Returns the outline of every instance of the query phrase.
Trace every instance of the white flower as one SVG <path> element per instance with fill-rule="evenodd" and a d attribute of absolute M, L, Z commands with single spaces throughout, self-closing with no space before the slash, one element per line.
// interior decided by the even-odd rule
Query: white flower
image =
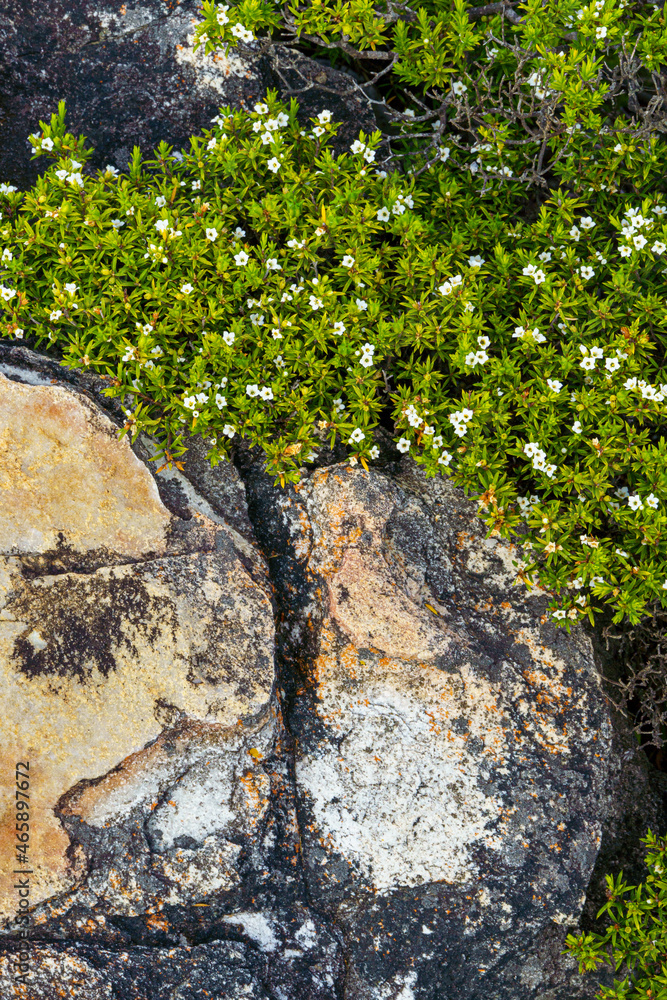
<path fill-rule="evenodd" d="M 311 309 L 316 310 L 323 307 L 323 300 L 311 294 L 309 298 L 309 302 Z"/>
<path fill-rule="evenodd" d="M 207 239 L 212 242 L 216 240 L 218 236 L 218 232 L 216 228 L 206 228 L 205 234 Z"/>
<path fill-rule="evenodd" d="M 333 330 L 334 334 L 339 335 L 345 332 L 346 327 L 342 321 L 338 321 L 333 323 Z"/>
<path fill-rule="evenodd" d="M 49 315 L 50 320 L 55 322 L 60 318 L 62 314 L 62 310 L 52 310 Z M 0 286 L 0 294 L 2 294 L 3 298 L 7 298 L 4 293 L 5 291 L 4 286 Z"/>
<path fill-rule="evenodd" d="M 607 35 L 608 30 L 606 26 L 598 26 L 596 29 L 596 39 L 601 40 L 599 39 L 604 39 Z"/>
<path fill-rule="evenodd" d="M 237 266 L 243 266 L 247 265 L 249 258 L 248 254 L 242 250 L 234 256 L 234 260 Z"/>
<path fill-rule="evenodd" d="M 267 269 L 276 271 L 277 270 L 282 270 L 282 266 L 278 262 L 277 258 L 269 258 L 266 263 Z"/>
<path fill-rule="evenodd" d="M 246 387 L 246 393 L 250 398 L 255 397 L 260 395 L 260 390 L 258 384 L 248 384 Z"/>
<path fill-rule="evenodd" d="M 67 177 L 68 182 L 72 184 L 80 187 L 84 187 L 84 182 L 81 173 L 75 172 L 71 172 Z"/>
<path fill-rule="evenodd" d="M 580 363 L 580 367 L 585 370 L 593 370 L 595 367 L 595 358 L 591 357 L 585 357 Z"/>
<path fill-rule="evenodd" d="M 363 153 L 363 156 L 366 161 L 370 163 L 374 162 L 376 155 L 376 151 L 368 148 L 366 148 Z"/>
<path fill-rule="evenodd" d="M 285 128 L 289 123 L 289 117 L 285 112 L 280 112 L 277 116 L 276 120 L 280 128 Z"/>
<path fill-rule="evenodd" d="M 274 396 L 271 388 L 266 386 L 261 389 L 260 394 L 261 398 L 266 401 L 273 400 Z"/>
<path fill-rule="evenodd" d="M 231 439 L 235 434 L 235 428 L 227 423 L 223 428 L 223 434 Z"/>
<path fill-rule="evenodd" d="M 538 255 L 540 260 L 547 262 L 551 260 L 552 256 L 551 252 L 547 251 L 543 251 Z"/>
<path fill-rule="evenodd" d="M 218 8 L 216 12 L 216 19 L 219 25 L 222 26 L 230 22 L 226 12 L 229 8 L 227 4 Z"/>
<path fill-rule="evenodd" d="M 447 466 L 449 465 L 452 459 L 452 455 L 448 451 L 444 450 L 438 459 L 438 463 Z"/>
<path fill-rule="evenodd" d="M 580 231 L 576 225 L 573 225 L 568 234 L 576 241 L 578 241 L 580 237 Z"/>
<path fill-rule="evenodd" d="M 163 232 L 169 228 L 169 224 L 168 220 L 159 220 L 155 222 L 155 227 L 158 231 Z"/>
<path fill-rule="evenodd" d="M 0 295 L 5 301 L 9 301 L 13 298 L 16 293 L 16 290 L 7 287 L 3 285 L 0 285 Z"/>
<path fill-rule="evenodd" d="M 545 273 L 541 270 L 536 270 L 533 276 L 535 284 L 539 284 L 545 282 Z"/>
<path fill-rule="evenodd" d="M 349 268 L 353 266 L 355 262 L 355 258 L 350 255 L 345 255 L 342 260 L 342 266 Z"/>
<path fill-rule="evenodd" d="M 485 263 L 485 259 L 483 259 L 480 255 L 470 256 L 468 262 L 469 266 L 473 268 L 479 268 Z"/>
<path fill-rule="evenodd" d="M 490 339 L 486 336 L 480 336 L 476 339 L 480 348 L 485 349 L 490 346 Z"/>
<path fill-rule="evenodd" d="M 454 81 L 451 86 L 452 91 L 456 96 L 460 96 L 468 90 L 467 85 L 460 81 Z"/>
<path fill-rule="evenodd" d="M 113 228 L 117 230 L 121 228 L 121 227 L 125 225 L 124 221 L 120 219 L 113 219 L 111 223 Z"/>
<path fill-rule="evenodd" d="M 181 286 L 181 292 L 186 295 L 190 295 L 194 288 L 190 283 L 186 283 Z"/>
<path fill-rule="evenodd" d="M 547 379 L 547 384 L 551 391 L 557 394 L 559 393 L 563 386 L 563 385 L 560 381 L 551 379 Z"/>
<path fill-rule="evenodd" d="M 396 215 L 401 215 L 406 211 L 406 207 L 401 200 L 397 200 L 392 206 L 392 213 Z"/>
<path fill-rule="evenodd" d="M 16 328 L 13 333 L 13 336 L 18 339 L 22 339 L 24 335 L 24 330 L 21 328 Z"/>
<path fill-rule="evenodd" d="M 580 275 L 585 279 L 589 279 L 593 277 L 595 273 L 594 269 L 589 266 L 583 266 L 579 268 Z"/>
<path fill-rule="evenodd" d="M 332 113 L 328 110 L 324 110 L 319 113 L 317 117 L 320 124 L 325 124 L 330 122 L 332 118 Z"/>
<path fill-rule="evenodd" d="M 54 171 L 57 178 L 62 181 L 65 181 L 68 175 L 68 171 L 63 169 L 62 169 Z"/>
<path fill-rule="evenodd" d="M 249 316 L 252 326 L 259 326 L 263 325 L 264 321 L 264 314 L 253 313 Z"/>
<path fill-rule="evenodd" d="M 65 283 L 64 288 L 72 298 L 76 293 L 79 287 L 75 283 Z"/>
<path fill-rule="evenodd" d="M 369 455 L 372 460 L 376 460 L 379 457 L 380 451 L 377 445 L 373 445 L 369 451 Z"/>
<path fill-rule="evenodd" d="M 596 224 L 592 218 L 588 216 L 580 218 L 580 224 L 581 228 L 585 230 L 589 230 L 593 228 Z"/>
<path fill-rule="evenodd" d="M 278 157 L 274 157 L 267 162 L 267 166 L 269 170 L 275 173 L 280 169 L 281 165 L 281 161 L 276 158 Z"/>
<path fill-rule="evenodd" d="M 408 439 L 401 437 L 397 443 L 397 448 L 401 453 L 405 453 L 409 451 L 410 447 L 410 443 Z"/>
<path fill-rule="evenodd" d="M 41 148 L 49 151 L 53 149 L 54 145 L 53 140 L 49 137 L 45 137 L 41 143 Z"/>
<path fill-rule="evenodd" d="M 353 154 L 358 154 L 363 152 L 366 147 L 364 143 L 357 139 L 351 144 L 350 148 Z"/>
<path fill-rule="evenodd" d="M 633 510 L 639 510 L 643 509 L 643 504 L 638 494 L 628 496 L 628 506 Z"/>
<path fill-rule="evenodd" d="M 523 339 L 525 335 L 526 331 L 523 326 L 516 326 L 515 331 L 512 337 L 518 339 Z"/>
<path fill-rule="evenodd" d="M 365 437 L 364 432 L 359 428 L 355 428 L 350 436 L 349 443 L 354 443 L 361 442 Z"/>
<path fill-rule="evenodd" d="M 268 114 L 269 109 L 267 105 L 263 103 L 259 103 L 254 106 L 255 113 L 256 112 L 259 114 Z"/>
<path fill-rule="evenodd" d="M 247 29 L 238 21 L 231 29 L 231 33 L 236 37 L 245 42 L 251 41 L 254 37 L 251 31 Z"/>
<path fill-rule="evenodd" d="M 620 363 L 619 359 L 615 358 L 605 358 L 605 368 L 610 372 L 614 372 L 620 368 Z"/>
<path fill-rule="evenodd" d="M 647 239 L 640 233 L 633 237 L 632 241 L 636 249 L 640 250 L 647 244 Z"/>
<path fill-rule="evenodd" d="M 628 257 L 630 256 L 632 251 L 630 247 L 624 245 L 624 246 L 619 247 L 619 252 L 622 257 Z"/>
<path fill-rule="evenodd" d="M 160 207 L 160 208 L 165 206 L 166 204 L 166 198 L 163 196 L 159 196 L 155 198 L 155 202 L 156 206 Z"/>
<path fill-rule="evenodd" d="M 356 305 L 358 310 L 363 311 L 367 310 L 368 306 L 366 300 L 360 299 L 362 298 L 358 298 L 354 301 L 356 301 Z"/>
<path fill-rule="evenodd" d="M 573 432 L 577 434 L 581 434 L 582 432 L 582 426 L 581 422 L 578 420 L 573 423 L 573 424 L 571 428 Z"/>
<path fill-rule="evenodd" d="M 325 129 L 318 125 L 313 128 L 313 132 L 316 137 L 318 137 L 325 133 Z"/>
<path fill-rule="evenodd" d="M 648 506 L 655 509 L 659 506 L 659 501 L 657 497 L 652 493 L 651 493 L 646 497 L 645 501 Z"/>
<path fill-rule="evenodd" d="M 661 255 L 664 253 L 667 248 L 664 242 L 656 241 L 650 249 L 654 253 Z"/>

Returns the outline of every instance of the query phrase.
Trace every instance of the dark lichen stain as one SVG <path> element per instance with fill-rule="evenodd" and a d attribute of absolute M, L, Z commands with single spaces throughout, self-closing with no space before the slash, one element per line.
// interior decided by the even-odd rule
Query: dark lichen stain
<path fill-rule="evenodd" d="M 40 585 L 28 586 L 16 596 L 8 607 L 18 620 L 28 623 L 25 632 L 14 642 L 13 663 L 21 673 L 29 677 L 47 676 L 76 677 L 83 681 L 90 678 L 95 668 L 106 678 L 116 667 L 116 657 L 122 648 L 136 657 L 140 656 L 128 633 L 135 631 L 145 642 L 154 647 L 166 630 L 175 631 L 177 626 L 174 606 L 169 599 L 149 594 L 141 579 L 125 575 L 121 578 L 79 577 L 60 578 L 49 586 Z M 38 650 L 28 637 L 35 629 L 47 646 Z"/>

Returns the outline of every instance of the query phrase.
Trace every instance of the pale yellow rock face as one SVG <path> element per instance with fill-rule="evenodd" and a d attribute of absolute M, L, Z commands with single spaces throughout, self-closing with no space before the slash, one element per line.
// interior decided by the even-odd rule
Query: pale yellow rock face
<path fill-rule="evenodd" d="M 267 590 L 261 583 L 261 566 L 249 572 L 235 549 L 233 532 L 198 515 L 188 522 L 179 522 L 163 507 L 152 476 L 102 413 L 64 389 L 21 385 L 0 377 L 0 708 L 4 725 L 0 745 L 0 777 L 4 812 L 0 818 L 0 918 L 13 918 L 18 900 L 11 873 L 16 866 L 15 762 L 30 761 L 30 868 L 33 905 L 76 885 L 83 874 L 82 858 L 67 856 L 70 841 L 55 810 L 64 794 L 83 779 L 99 779 L 139 752 L 166 728 L 196 722 L 216 732 L 243 727 L 242 720 L 261 717 L 268 705 L 273 685 L 273 616 Z M 70 566 L 80 553 L 82 567 L 93 565 L 92 571 L 48 572 L 65 550 Z M 104 810 L 103 789 L 113 789 L 106 779 L 98 787 L 98 808 Z M 35 555 L 45 555 L 35 576 Z M 176 522 L 176 542 L 169 534 Z"/>
<path fill-rule="evenodd" d="M 118 440 L 114 426 L 94 405 L 62 388 L 24 385 L 0 376 L 0 552 L 43 553 L 63 543 L 79 552 L 103 548 L 135 559 L 149 552 L 165 552 L 165 533 L 171 517 L 160 500 L 155 483 L 147 469 L 133 453 L 127 439 Z"/>

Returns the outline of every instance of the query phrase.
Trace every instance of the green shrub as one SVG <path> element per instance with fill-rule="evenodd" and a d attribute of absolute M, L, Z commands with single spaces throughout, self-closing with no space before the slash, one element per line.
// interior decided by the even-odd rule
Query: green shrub
<path fill-rule="evenodd" d="M 602 964 L 611 965 L 617 973 L 622 970 L 622 977 L 610 988 L 601 988 L 598 1000 L 667 1000 L 667 839 L 657 838 L 650 831 L 643 841 L 648 847 L 647 859 L 648 874 L 645 881 L 636 886 L 625 885 L 622 873 L 616 878 L 607 875 L 607 901 L 598 913 L 598 917 L 605 915 L 611 923 L 604 934 L 585 933 L 578 936 L 567 935 L 567 948 L 579 962 L 580 972 L 594 970 Z"/>
<path fill-rule="evenodd" d="M 384 122 L 390 151 L 386 163 L 405 160 L 418 170 L 446 155 L 461 169 L 474 171 L 478 187 L 522 184 L 548 188 L 575 166 L 577 149 L 585 156 L 595 156 L 590 140 L 607 122 L 614 125 L 622 151 L 667 125 L 663 66 L 667 60 L 667 24 L 663 5 L 623 0 L 541 0 L 475 5 L 459 0 L 430 0 L 397 4 L 368 0 L 310 0 L 281 7 L 263 0 L 242 0 L 231 7 L 204 0 L 202 20 L 195 31 L 196 45 L 205 45 L 206 52 L 244 46 L 257 35 L 265 46 L 271 36 L 291 40 L 352 63 L 365 81 L 381 88 L 374 100 Z M 604 180 L 603 163 L 597 173 Z"/>
<path fill-rule="evenodd" d="M 527 207 L 523 184 L 510 178 L 492 190 L 478 174 L 460 170 L 452 156 L 417 176 L 375 168 L 381 133 L 359 138 L 348 153 L 335 159 L 325 145 L 336 129 L 326 109 L 304 130 L 297 121 L 295 103 L 287 109 L 272 92 L 252 113 L 224 110 L 183 156 L 161 143 L 154 159 L 143 162 L 137 148 L 127 175 L 110 168 L 93 176 L 84 170 L 92 151 L 65 131 L 65 106 L 31 140 L 36 154 L 56 161 L 25 195 L 2 186 L 1 333 L 60 353 L 67 364 L 95 369 L 109 379 L 109 394 L 124 397 L 127 432 L 158 435 L 166 462 L 179 459 L 184 433 L 200 432 L 209 443 L 212 463 L 226 457 L 239 436 L 264 449 L 270 474 L 294 482 L 325 440 L 341 440 L 364 466 L 379 456 L 374 431 L 381 420 L 393 426 L 398 456 L 409 452 L 429 475 L 445 473 L 476 496 L 489 529 L 524 542 L 519 576 L 549 592 L 554 619 L 566 626 L 606 604 L 635 622 L 655 602 L 667 607 L 667 487 L 665 428 L 667 310 L 664 303 L 667 204 L 661 190 L 667 166 L 666 143 L 655 134 L 627 146 L 612 121 L 597 129 L 581 127 L 559 166 L 562 182 L 539 209 Z"/>

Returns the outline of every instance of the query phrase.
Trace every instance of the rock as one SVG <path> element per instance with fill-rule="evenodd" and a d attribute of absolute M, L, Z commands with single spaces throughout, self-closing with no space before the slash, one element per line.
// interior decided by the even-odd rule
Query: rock
<path fill-rule="evenodd" d="M 178 148 L 189 148 L 189 138 L 207 128 L 221 106 L 249 107 L 265 97 L 267 88 L 279 88 L 286 98 L 303 94 L 303 120 L 328 107 L 343 124 L 337 148 L 346 150 L 362 129 L 373 132 L 375 125 L 370 103 L 350 75 L 323 65 L 284 46 L 251 44 L 243 56 L 236 51 L 205 56 L 202 50 L 192 51 L 193 21 L 198 20 L 199 4 L 193 0 L 142 0 L 137 4 L 60 0 L 34 9 L 12 0 L 0 11 L 0 68 L 3 98 L 0 120 L 0 179 L 26 189 L 47 165 L 45 157 L 32 161 L 28 135 L 39 129 L 39 120 L 49 121 L 60 99 L 66 100 L 68 131 L 85 135 L 96 151 L 91 163 L 94 168 L 111 164 L 124 170 L 136 144 L 148 158 L 161 139 Z"/>
<path fill-rule="evenodd" d="M 143 794 L 159 794 L 155 747 L 143 750 L 167 728 L 201 722 L 200 747 L 253 737 L 260 719 L 267 718 L 273 684 L 273 617 L 269 587 L 260 555 L 231 528 L 198 515 L 181 522 L 163 506 L 153 477 L 100 408 L 64 386 L 23 385 L 0 376 L 0 659 L 4 729 L 4 777 L 13 798 L 15 760 L 30 760 L 39 792 L 31 812 L 32 903 L 72 887 L 81 878 L 84 852 L 75 851 L 57 816 L 60 799 L 80 781 L 94 781 L 101 812 L 107 787 L 113 800 L 120 782 L 128 811 L 139 793 L 127 790 L 129 760 L 142 771 Z M 228 783 L 230 796 L 236 780 L 248 783 L 246 791 L 258 817 L 268 781 L 227 770 L 220 779 Z M 1 899 L 2 915 L 11 919 L 17 902 L 5 864 Z M 14 818 L 7 814 L 2 829 L 3 855 L 12 850 Z M 209 826 L 211 834 L 224 828 L 222 820 Z M 152 819 L 159 824 L 160 807 Z"/>
<path fill-rule="evenodd" d="M 513 585 L 519 550 L 499 539 L 486 539 L 473 505 L 444 480 L 426 480 L 407 462 L 390 476 L 339 466 L 317 471 L 293 493 L 277 498 L 259 475 L 245 472 L 251 515 L 260 541 L 283 555 L 271 568 L 293 639 L 277 638 L 297 681 L 289 692 L 289 724 L 297 743 L 296 778 L 306 877 L 311 896 L 345 934 L 348 968 L 346 1000 L 472 998 L 565 1000 L 594 994 L 595 982 L 582 982 L 571 959 L 561 958 L 565 934 L 578 924 L 619 772 L 609 759 L 613 731 L 590 640 L 582 630 L 558 631 L 546 620 L 544 596 Z"/>
<path fill-rule="evenodd" d="M 36 946 L 33 950 L 35 970 L 30 987 L 30 1000 L 53 1000 L 54 996 L 74 997 L 78 1000 L 201 1000 L 206 997 L 225 1000 L 318 1000 L 322 997 L 336 997 L 342 994 L 332 991 L 335 974 L 340 982 L 341 969 L 332 963 L 329 955 L 315 941 L 315 925 L 311 919 L 295 921 L 294 947 L 285 949 L 285 957 L 276 957 L 269 936 L 272 932 L 256 922 L 251 924 L 256 940 L 251 944 L 230 940 L 215 940 L 202 945 L 167 948 L 121 949 L 117 951 L 78 943 L 68 948 L 61 946 Z M 7 990 L 12 988 L 12 951 L 0 949 L 0 982 Z M 309 956 L 311 974 L 301 982 L 295 970 L 304 954 Z"/>
<path fill-rule="evenodd" d="M 276 488 L 257 455 L 239 447 L 235 464 L 208 468 L 201 442 L 191 439 L 183 470 L 150 472 L 152 442 L 116 439 L 117 403 L 101 395 L 104 383 L 21 349 L 0 343 L 0 414 L 6 415 L 0 458 L 5 603 L 0 618 L 8 732 L 6 775 L 27 740 L 35 767 L 34 856 L 41 865 L 31 901 L 29 1000 L 74 995 L 90 1000 L 201 1000 L 202 996 L 300 1000 L 592 1000 L 609 971 L 583 977 L 562 950 L 567 931 L 593 926 L 606 872 L 630 864 L 634 879 L 642 876 L 637 842 L 647 825 L 665 831 L 665 783 L 637 752 L 625 725 L 610 713 L 598 676 L 606 667 L 598 638 L 588 630 L 558 631 L 545 619 L 545 596 L 514 584 L 519 549 L 486 534 L 471 502 L 444 479 L 427 480 L 408 459 L 366 472 L 341 463 L 315 470 L 296 487 Z M 0 932 L 0 986 L 11 996 L 21 944 L 11 917 L 16 900 L 5 884 L 5 920 Z M 3 828 L 3 871 L 10 871 L 11 816 Z M 88 485 L 86 495 L 62 488 L 64 478 Z"/>

